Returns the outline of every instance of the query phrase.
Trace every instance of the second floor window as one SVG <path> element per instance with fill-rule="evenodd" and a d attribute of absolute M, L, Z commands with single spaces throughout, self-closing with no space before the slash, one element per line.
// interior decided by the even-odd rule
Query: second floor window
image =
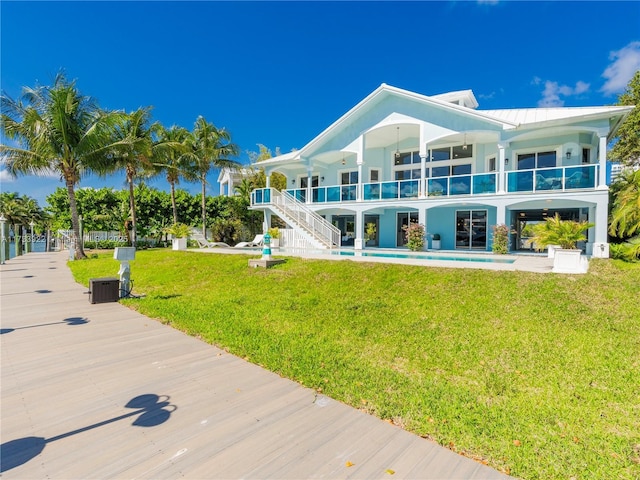
<path fill-rule="evenodd" d="M 341 173 L 341 183 L 342 185 L 346 185 L 357 184 L 358 182 L 358 172 L 359 171 L 355 170 L 354 171 L 344 172 Z"/>
<path fill-rule="evenodd" d="M 524 170 L 538 168 L 556 167 L 556 151 L 549 151 L 547 152 L 541 152 L 522 154 L 517 154 L 517 160 L 518 164 L 517 166 L 518 170 Z"/>

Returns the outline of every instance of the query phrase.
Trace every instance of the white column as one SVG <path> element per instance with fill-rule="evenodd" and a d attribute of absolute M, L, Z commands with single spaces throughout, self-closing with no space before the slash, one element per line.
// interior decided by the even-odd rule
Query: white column
<path fill-rule="evenodd" d="M 265 171 L 266 183 L 266 188 L 270 188 L 270 173 L 267 173 L 267 171 Z"/>
<path fill-rule="evenodd" d="M 608 224 L 608 197 L 596 203 L 595 210 L 593 207 L 589 209 L 589 221 L 595 223 L 594 232 L 594 236 L 592 239 L 593 244 L 591 245 L 587 244 L 587 254 L 591 253 L 593 257 L 602 258 L 609 258 L 609 248 L 607 232 Z"/>
<path fill-rule="evenodd" d="M 270 210 L 266 209 L 265 208 L 264 212 L 263 233 L 266 233 L 270 227 L 271 223 L 271 214 Z"/>
<path fill-rule="evenodd" d="M 424 240 L 424 245 L 423 250 L 427 250 L 429 246 L 429 239 L 430 237 L 427 226 L 427 209 L 424 207 L 419 207 L 418 212 L 418 223 L 424 226 L 425 235 Z"/>
<path fill-rule="evenodd" d="M 355 234 L 356 238 L 354 240 L 354 250 L 362 250 L 364 245 L 364 214 L 361 210 L 355 213 Z"/>
<path fill-rule="evenodd" d="M 307 179 L 306 198 L 306 202 L 304 203 L 311 204 L 312 202 L 312 170 L 310 166 L 307 170 Z"/>
<path fill-rule="evenodd" d="M 499 142 L 498 145 L 499 152 L 498 161 L 498 194 L 505 194 L 506 192 L 505 165 L 506 158 L 505 151 L 508 146 L 509 146 L 509 142 Z"/>
<path fill-rule="evenodd" d="M 606 184 L 606 167 L 607 137 L 605 133 L 599 133 L 599 170 L 598 189 L 606 190 L 608 187 Z"/>
<path fill-rule="evenodd" d="M 358 181 L 356 193 L 356 201 L 360 202 L 361 201 L 362 201 L 363 184 L 362 175 L 363 171 L 362 164 L 358 158 L 357 169 L 358 167 Z"/>
<path fill-rule="evenodd" d="M 419 198 L 427 198 L 426 183 L 426 161 L 428 150 L 427 140 L 426 123 L 422 123 L 420 126 L 419 137 L 419 154 L 421 161 L 421 176 L 419 192 Z"/>
<path fill-rule="evenodd" d="M 425 198 L 428 196 L 426 187 L 427 183 L 426 176 L 426 161 L 427 153 L 423 154 L 420 154 L 421 162 L 421 176 L 419 194 L 419 198 Z"/>
<path fill-rule="evenodd" d="M 503 205 L 498 205 L 496 209 L 496 225 L 506 224 L 506 207 L 502 206 Z"/>

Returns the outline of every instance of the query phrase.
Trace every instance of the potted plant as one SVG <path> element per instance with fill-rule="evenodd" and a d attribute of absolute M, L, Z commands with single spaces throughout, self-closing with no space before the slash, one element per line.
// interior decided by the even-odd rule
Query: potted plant
<path fill-rule="evenodd" d="M 279 228 L 275 227 L 268 229 L 268 232 L 271 238 L 271 248 L 279 248 L 279 244 L 280 234 Z"/>
<path fill-rule="evenodd" d="M 187 239 L 189 235 L 190 231 L 190 226 L 180 223 L 176 223 L 169 227 L 165 230 L 168 234 L 172 235 L 172 246 L 173 250 L 186 250 L 187 246 Z"/>
<path fill-rule="evenodd" d="M 586 240 L 585 231 L 595 225 L 586 221 L 561 220 L 558 214 L 553 217 L 547 218 L 545 222 L 539 224 L 534 227 L 534 236 L 532 240 L 538 245 L 543 248 L 551 245 L 558 245 L 560 248 L 555 248 L 553 273 L 585 273 L 588 265 L 582 260 L 582 251 L 576 248 L 577 242 Z"/>
<path fill-rule="evenodd" d="M 430 247 L 434 250 L 439 250 L 441 247 L 441 240 L 440 235 L 436 233 L 432 235 L 432 247 Z"/>
<path fill-rule="evenodd" d="M 373 222 L 371 222 L 366 224 L 365 237 L 367 247 L 368 246 L 373 246 L 377 243 L 375 242 L 376 238 L 376 224 Z"/>

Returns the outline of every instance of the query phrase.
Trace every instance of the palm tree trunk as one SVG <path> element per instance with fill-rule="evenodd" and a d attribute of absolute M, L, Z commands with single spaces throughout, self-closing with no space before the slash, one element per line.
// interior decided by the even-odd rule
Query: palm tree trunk
<path fill-rule="evenodd" d="M 73 235 L 72 242 L 75 253 L 75 259 L 83 259 L 87 258 L 83 249 L 82 242 L 78 241 L 80 238 L 79 219 L 76 200 L 73 180 L 66 179 L 66 184 L 69 200 L 72 224 Z"/>
<path fill-rule="evenodd" d="M 171 181 L 170 183 L 171 191 L 170 189 L 173 214 L 173 222 L 174 224 L 178 223 L 177 210 L 177 208 L 175 196 L 175 182 Z"/>
<path fill-rule="evenodd" d="M 127 173 L 127 178 L 129 185 L 129 190 L 130 204 L 132 224 L 131 237 L 131 244 L 134 248 L 136 245 L 137 238 L 136 227 L 136 209 L 134 193 L 134 189 L 133 176 Z"/>
<path fill-rule="evenodd" d="M 205 239 L 206 241 L 206 184 L 206 178 L 203 174 L 201 177 L 202 192 L 201 197 L 202 195 L 202 232 Z"/>

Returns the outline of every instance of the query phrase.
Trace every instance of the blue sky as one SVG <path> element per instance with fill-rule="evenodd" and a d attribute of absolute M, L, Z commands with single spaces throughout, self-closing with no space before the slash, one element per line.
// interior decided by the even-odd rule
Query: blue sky
<path fill-rule="evenodd" d="M 613 104 L 640 64 L 640 2 L 527 2 L 523 1 L 393 2 L 224 2 L 116 1 L 34 2 L 0 1 L 1 29 L 1 85 L 4 92 L 16 99 L 22 87 L 49 83 L 62 68 L 84 94 L 95 97 L 103 108 L 133 110 L 141 106 L 153 106 L 153 118 L 168 126 L 176 124 L 191 128 L 198 114 L 229 131 L 244 153 L 238 160 L 248 163 L 247 150 L 256 150 L 258 142 L 286 152 L 303 146 L 382 83 L 428 95 L 472 88 L 482 109 Z M 14 191 L 34 197 L 44 207 L 46 195 L 62 184 L 57 178 L 22 177 L 13 181 L 0 166 L 1 191 Z M 124 188 L 124 174 L 102 179 L 87 177 L 79 186 Z M 209 194 L 218 194 L 217 173 L 210 175 Z M 161 179 L 147 183 L 162 189 L 168 188 Z M 182 184 L 189 191 L 200 192 L 197 184 Z"/>

